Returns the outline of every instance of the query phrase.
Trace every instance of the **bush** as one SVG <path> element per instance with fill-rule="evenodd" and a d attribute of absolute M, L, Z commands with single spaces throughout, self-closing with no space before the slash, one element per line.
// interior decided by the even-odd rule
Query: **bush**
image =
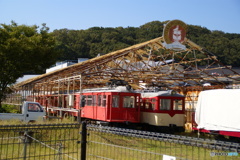
<path fill-rule="evenodd" d="M 4 113 L 20 113 L 20 112 L 17 106 L 14 105 L 2 104 L 2 108 L 1 112 Z"/>

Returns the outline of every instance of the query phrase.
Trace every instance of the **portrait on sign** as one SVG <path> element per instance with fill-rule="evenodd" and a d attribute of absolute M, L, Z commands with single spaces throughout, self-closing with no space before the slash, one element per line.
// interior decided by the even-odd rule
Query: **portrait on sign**
<path fill-rule="evenodd" d="M 187 25 L 183 22 L 179 20 L 174 20 L 169 22 L 165 25 L 163 33 L 164 43 L 164 47 L 168 49 L 177 50 L 185 50 L 187 46 L 183 45 L 183 43 L 185 41 L 186 35 L 186 31 Z"/>

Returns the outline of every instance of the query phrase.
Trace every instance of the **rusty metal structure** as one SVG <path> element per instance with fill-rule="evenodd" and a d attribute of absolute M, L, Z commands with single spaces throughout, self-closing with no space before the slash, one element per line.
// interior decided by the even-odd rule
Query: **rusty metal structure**
<path fill-rule="evenodd" d="M 175 50 L 166 49 L 163 44 L 164 42 L 163 37 L 159 37 L 149 41 L 134 45 L 130 47 L 109 53 L 77 64 L 32 78 L 17 84 L 13 87 L 17 90 L 28 90 L 34 93 L 45 92 L 51 93 L 54 92 L 67 92 L 79 90 L 84 88 L 101 87 L 105 85 L 109 80 L 114 79 L 123 80 L 127 82 L 135 89 L 142 89 L 141 84 L 145 84 L 145 86 L 155 86 L 173 89 L 174 88 L 183 91 L 186 89 L 186 84 L 189 86 L 202 87 L 204 83 L 208 83 L 225 86 L 227 84 L 223 81 L 231 82 L 239 80 L 240 75 L 229 67 L 224 65 L 219 62 L 216 56 L 201 47 L 188 39 L 185 40 L 186 50 L 174 51 Z M 221 74 L 215 74 L 216 69 L 221 70 Z M 228 70 L 228 74 L 226 74 L 226 70 Z"/>
<path fill-rule="evenodd" d="M 186 36 L 186 29 L 187 25 L 183 22 L 179 20 L 174 20 L 167 23 L 164 28 L 163 36 L 138 44 L 100 56 L 91 59 L 86 61 L 75 64 L 71 66 L 50 72 L 22 82 L 15 85 L 14 89 L 22 94 L 34 97 L 34 95 L 53 95 L 60 96 L 64 94 L 73 94 L 77 92 L 81 93 L 82 89 L 102 87 L 107 85 L 117 85 L 114 81 L 123 82 L 132 88 L 140 90 L 148 88 L 169 89 L 174 89 L 186 96 L 186 108 L 194 110 L 199 92 L 203 90 L 210 89 L 224 88 L 240 81 L 240 74 L 230 67 L 223 64 L 219 61 L 215 55 L 190 40 Z M 186 120 L 191 122 L 191 113 L 189 113 L 190 120 Z"/>
<path fill-rule="evenodd" d="M 194 111 L 197 101 L 198 95 L 202 90 L 224 88 L 227 86 L 232 86 L 240 81 L 240 74 L 230 67 L 223 64 L 219 61 L 215 55 L 193 42 L 185 37 L 181 44 L 184 45 L 184 49 L 169 49 L 166 45 L 166 38 L 163 36 L 138 44 L 100 56 L 54 71 L 35 77 L 14 85 L 15 95 L 21 100 L 19 102 L 27 97 L 53 95 L 60 97 L 63 95 L 70 94 L 81 93 L 83 89 L 103 87 L 107 85 L 118 85 L 111 83 L 115 81 L 123 82 L 134 89 L 139 90 L 148 88 L 156 88 L 164 90 L 169 89 L 173 89 L 186 96 L 185 102 L 186 110 L 186 124 L 191 126 L 192 120 L 192 112 Z M 62 110 L 61 106 L 59 106 L 61 111 Z M 13 101 L 9 100 L 11 104 Z"/>

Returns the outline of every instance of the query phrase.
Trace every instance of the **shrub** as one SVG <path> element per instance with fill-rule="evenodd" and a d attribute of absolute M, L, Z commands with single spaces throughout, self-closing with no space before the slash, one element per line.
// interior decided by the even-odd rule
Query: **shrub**
<path fill-rule="evenodd" d="M 20 112 L 18 107 L 14 105 L 2 104 L 2 111 L 0 112 L 7 113 L 20 113 Z"/>

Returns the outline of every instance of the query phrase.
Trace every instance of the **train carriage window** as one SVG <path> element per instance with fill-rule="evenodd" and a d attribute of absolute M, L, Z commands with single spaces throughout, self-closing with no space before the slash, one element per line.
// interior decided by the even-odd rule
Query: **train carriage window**
<path fill-rule="evenodd" d="M 96 106 L 96 95 L 92 95 L 92 106 Z"/>
<path fill-rule="evenodd" d="M 156 99 L 152 98 L 154 99 L 146 99 L 145 105 L 145 109 L 154 110 L 156 109 L 156 104 L 155 106 L 156 102 Z"/>
<path fill-rule="evenodd" d="M 102 95 L 98 95 L 97 98 L 97 106 L 101 106 L 102 102 L 101 104 L 102 100 Z"/>
<path fill-rule="evenodd" d="M 135 100 L 134 96 L 126 96 L 124 97 L 123 98 L 123 107 L 126 108 L 134 108 L 135 104 L 134 106 Z"/>
<path fill-rule="evenodd" d="M 152 103 L 151 101 L 152 106 L 152 110 L 155 110 L 156 108 L 156 104 L 155 106 L 156 102 L 156 99 L 152 99 Z"/>
<path fill-rule="evenodd" d="M 106 107 L 106 102 L 107 100 L 106 95 L 103 95 L 102 107 Z"/>
<path fill-rule="evenodd" d="M 182 110 L 183 103 L 182 100 L 176 99 L 175 98 L 173 106 L 173 110 Z"/>
<path fill-rule="evenodd" d="M 150 99 L 146 99 L 145 104 L 145 109 L 152 109 L 152 106 L 150 102 Z"/>
<path fill-rule="evenodd" d="M 142 99 L 143 98 L 139 98 L 140 108 L 142 109 L 146 109 L 143 107 L 145 107 L 144 103 Z"/>
<path fill-rule="evenodd" d="M 119 106 L 119 96 L 117 95 L 113 95 L 112 100 L 112 107 L 114 108 L 118 108 Z"/>
<path fill-rule="evenodd" d="M 86 102 L 86 96 L 84 95 L 79 96 L 81 97 L 80 102 L 80 106 L 83 107 L 85 106 Z"/>
<path fill-rule="evenodd" d="M 89 95 L 86 97 L 87 101 L 86 99 L 87 104 L 85 105 L 90 106 L 92 105 L 92 95 Z"/>
<path fill-rule="evenodd" d="M 161 99 L 160 106 L 160 110 L 170 110 L 171 108 L 171 100 L 169 99 Z"/>

